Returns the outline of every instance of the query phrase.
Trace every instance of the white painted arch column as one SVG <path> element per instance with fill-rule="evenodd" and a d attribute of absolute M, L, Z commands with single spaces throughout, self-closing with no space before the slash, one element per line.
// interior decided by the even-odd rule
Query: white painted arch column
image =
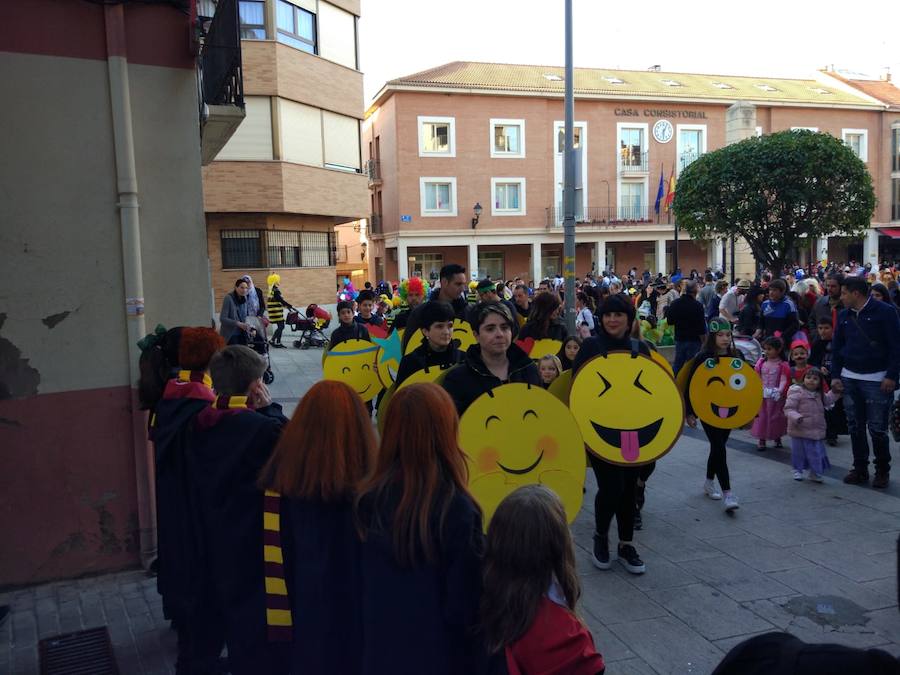
<path fill-rule="evenodd" d="M 666 274 L 670 271 L 665 269 L 666 265 L 666 240 L 664 237 L 656 240 L 655 254 L 656 268 L 656 273 L 663 272 L 661 273 Z"/>
<path fill-rule="evenodd" d="M 396 250 L 397 254 L 397 261 L 398 277 L 400 280 L 409 278 L 409 266 L 408 249 L 407 244 L 398 238 Z"/>

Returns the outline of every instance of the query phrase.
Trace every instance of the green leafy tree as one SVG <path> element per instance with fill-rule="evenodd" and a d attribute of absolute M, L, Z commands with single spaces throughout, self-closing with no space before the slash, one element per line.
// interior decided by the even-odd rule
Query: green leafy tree
<path fill-rule="evenodd" d="M 781 132 L 742 141 L 704 155 L 684 169 L 679 179 L 673 208 L 679 225 L 694 238 L 741 237 L 747 241 L 757 261 L 772 270 L 781 270 L 789 253 L 805 237 L 820 237 L 836 234 L 860 237 L 869 225 L 876 203 L 871 177 L 864 163 L 843 143 L 831 135 L 803 130 Z"/>

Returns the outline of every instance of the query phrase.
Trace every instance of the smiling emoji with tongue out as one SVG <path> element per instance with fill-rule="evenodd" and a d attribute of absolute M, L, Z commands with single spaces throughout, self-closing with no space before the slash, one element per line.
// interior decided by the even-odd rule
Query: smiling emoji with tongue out
<path fill-rule="evenodd" d="M 639 354 L 634 356 L 628 352 L 611 352 L 606 356 L 597 356 L 583 365 L 575 376 L 570 394 L 569 405 L 580 428 L 588 450 L 600 459 L 617 465 L 632 466 L 641 465 L 657 460 L 671 449 L 681 434 L 684 416 L 683 400 L 671 375 L 653 359 Z"/>
<path fill-rule="evenodd" d="M 740 358 L 731 357 L 707 358 L 696 368 L 689 383 L 687 393 L 695 415 L 702 421 L 711 426 L 724 429 L 735 429 L 744 426 L 753 420 L 761 407 L 763 390 L 761 379 L 751 366 Z"/>

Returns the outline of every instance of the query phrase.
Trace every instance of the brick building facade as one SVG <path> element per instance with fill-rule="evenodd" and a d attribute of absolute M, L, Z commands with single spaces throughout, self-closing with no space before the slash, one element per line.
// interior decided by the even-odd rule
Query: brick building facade
<path fill-rule="evenodd" d="M 367 155 L 372 219 L 369 266 L 376 278 L 398 279 L 415 273 L 430 276 L 449 261 L 464 265 L 473 275 L 538 280 L 562 271 L 563 69 L 552 67 L 456 62 L 385 83 L 368 110 L 363 139 Z M 868 235 L 863 242 L 810 242 L 807 250 L 796 252 L 801 262 L 828 247 L 834 260 L 858 250 L 857 257 L 877 262 L 879 238 L 889 241 L 891 224 L 900 218 L 891 208 L 891 125 L 900 126 L 900 117 L 886 102 L 828 73 L 817 73 L 816 79 L 798 80 L 676 73 L 575 69 L 575 137 L 578 159 L 576 274 L 612 268 L 671 272 L 674 266 L 675 228 L 670 214 L 654 208 L 661 175 L 666 183 L 698 156 L 741 138 L 726 130 L 728 110 L 738 102 L 753 115 L 744 136 L 805 127 L 844 138 L 874 175 L 879 204 Z M 724 242 L 691 241 L 681 232 L 677 265 L 684 271 L 731 264 Z M 753 275 L 755 265 L 743 247 L 738 246 L 737 273 Z"/>

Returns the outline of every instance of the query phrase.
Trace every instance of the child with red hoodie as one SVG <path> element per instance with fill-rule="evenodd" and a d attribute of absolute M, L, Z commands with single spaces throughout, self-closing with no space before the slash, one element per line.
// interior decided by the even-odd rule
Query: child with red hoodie
<path fill-rule="evenodd" d="M 596 650 L 591 633 L 575 612 L 580 590 L 575 564 L 573 546 L 562 503 L 552 491 L 541 485 L 527 485 L 516 490 L 502 501 L 492 517 L 488 531 L 483 566 L 484 587 L 481 604 L 481 627 L 491 660 L 488 671 L 493 674 L 523 675 L 527 673 L 546 675 L 598 675 L 605 671 L 604 659 Z"/>

